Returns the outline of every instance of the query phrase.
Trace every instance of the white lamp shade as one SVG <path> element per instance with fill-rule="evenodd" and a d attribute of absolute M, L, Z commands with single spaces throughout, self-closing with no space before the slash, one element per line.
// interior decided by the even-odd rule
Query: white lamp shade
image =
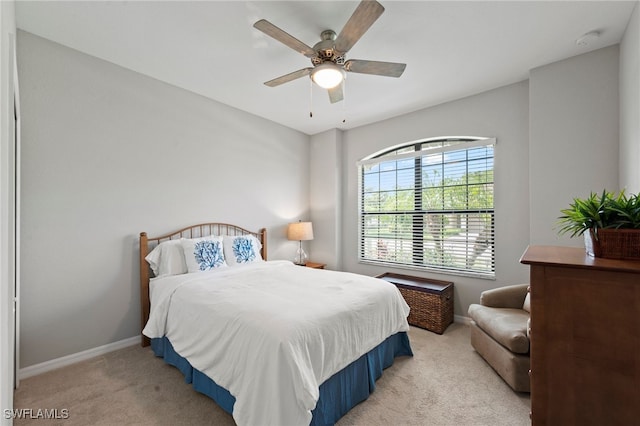
<path fill-rule="evenodd" d="M 313 240 L 313 230 L 311 222 L 297 222 L 288 224 L 287 234 L 287 238 L 290 240 L 300 241 Z"/>
<path fill-rule="evenodd" d="M 343 81 L 345 74 L 344 70 L 332 63 L 325 63 L 315 67 L 311 74 L 312 80 L 319 86 L 326 89 L 330 89 L 336 87 Z"/>

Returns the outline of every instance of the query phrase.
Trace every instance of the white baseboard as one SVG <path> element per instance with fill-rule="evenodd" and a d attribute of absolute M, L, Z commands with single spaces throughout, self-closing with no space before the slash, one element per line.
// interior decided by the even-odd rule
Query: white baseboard
<path fill-rule="evenodd" d="M 20 380 L 79 362 L 117 350 L 137 344 L 141 341 L 140 335 L 129 338 L 80 352 L 26 367 L 18 370 L 18 376 Z"/>
<path fill-rule="evenodd" d="M 454 322 L 459 323 L 461 323 L 466 325 L 470 325 L 471 319 L 470 317 L 459 315 L 454 315 Z"/>
<path fill-rule="evenodd" d="M 120 349 L 140 343 L 142 337 L 138 336 L 133 337 L 80 352 L 19 369 L 18 376 L 20 380 L 60 368 Z M 454 315 L 454 322 L 469 325 L 471 320 L 468 316 Z"/>

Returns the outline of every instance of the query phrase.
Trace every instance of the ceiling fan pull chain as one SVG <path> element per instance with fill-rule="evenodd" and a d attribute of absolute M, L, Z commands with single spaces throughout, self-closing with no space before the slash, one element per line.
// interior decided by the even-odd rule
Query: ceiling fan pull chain
<path fill-rule="evenodd" d="M 313 96 L 313 83 L 310 78 L 309 81 L 309 85 L 310 89 L 309 93 L 310 95 L 309 108 L 309 115 L 311 119 L 313 116 L 312 110 L 313 108 L 312 98 Z"/>
<path fill-rule="evenodd" d="M 346 104 L 347 100 L 346 91 L 346 79 L 342 81 L 343 89 L 343 101 L 342 105 L 343 109 L 343 118 L 342 123 L 346 123 Z"/>

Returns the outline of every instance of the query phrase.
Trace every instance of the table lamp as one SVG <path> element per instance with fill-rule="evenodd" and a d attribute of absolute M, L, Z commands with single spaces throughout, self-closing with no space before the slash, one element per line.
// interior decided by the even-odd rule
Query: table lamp
<path fill-rule="evenodd" d="M 298 265 L 306 265 L 307 256 L 302 247 L 302 241 L 313 240 L 313 232 L 312 223 L 299 221 L 288 225 L 287 232 L 287 236 L 288 240 L 299 241 L 299 247 L 293 262 Z"/>

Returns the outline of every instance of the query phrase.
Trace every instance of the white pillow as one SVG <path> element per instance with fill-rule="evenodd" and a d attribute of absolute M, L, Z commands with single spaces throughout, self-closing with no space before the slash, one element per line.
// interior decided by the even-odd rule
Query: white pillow
<path fill-rule="evenodd" d="M 181 241 L 188 272 L 190 273 L 194 272 L 205 271 L 227 266 L 225 259 L 223 245 L 223 237 L 219 236 L 210 236 L 194 239 L 182 239 Z"/>
<path fill-rule="evenodd" d="M 262 246 L 259 240 L 254 235 L 244 235 L 242 236 L 224 236 L 224 249 L 226 262 L 230 266 L 258 261 L 262 261 L 260 250 Z"/>
<path fill-rule="evenodd" d="M 170 240 L 161 243 L 152 250 L 145 258 L 145 259 L 149 264 L 153 272 L 156 277 L 166 275 L 175 275 L 187 273 L 187 267 L 185 260 L 183 248 L 180 240 Z"/>

